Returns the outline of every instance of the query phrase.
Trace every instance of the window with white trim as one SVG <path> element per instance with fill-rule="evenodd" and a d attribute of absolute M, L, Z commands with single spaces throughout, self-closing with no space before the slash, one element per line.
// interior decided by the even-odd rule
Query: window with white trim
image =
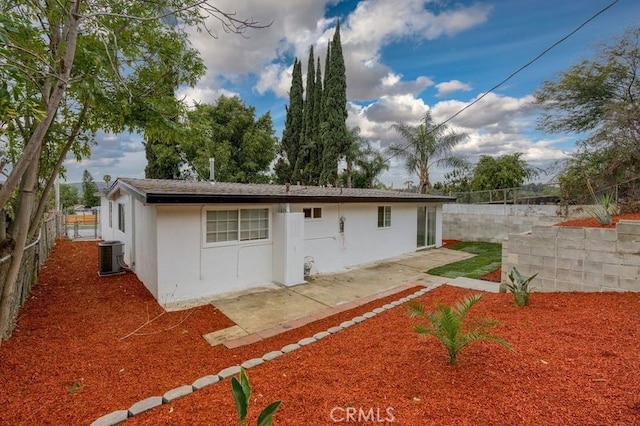
<path fill-rule="evenodd" d="M 121 232 L 125 233 L 125 205 L 122 203 L 118 203 L 118 228 Z"/>
<path fill-rule="evenodd" d="M 304 218 L 307 219 L 318 219 L 322 217 L 322 208 L 317 207 L 315 208 L 303 208 Z"/>
<path fill-rule="evenodd" d="M 211 210 L 206 212 L 206 243 L 214 243 L 230 241 L 245 241 L 269 239 L 269 209 L 237 209 L 235 210 Z"/>
<path fill-rule="evenodd" d="M 378 228 L 386 228 L 391 226 L 391 206 L 379 206 L 378 209 L 378 218 L 377 225 L 378 223 Z"/>
<path fill-rule="evenodd" d="M 108 206 L 108 211 L 109 221 L 108 219 L 109 228 L 113 228 L 113 202 L 111 201 L 109 201 Z"/>

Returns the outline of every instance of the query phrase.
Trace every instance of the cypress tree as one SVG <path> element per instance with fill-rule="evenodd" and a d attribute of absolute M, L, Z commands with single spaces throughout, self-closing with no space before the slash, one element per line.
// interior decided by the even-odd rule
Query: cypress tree
<path fill-rule="evenodd" d="M 315 106 L 315 59 L 313 47 L 311 45 L 309 53 L 304 105 L 303 118 L 303 130 L 301 136 L 300 147 L 294 172 L 294 180 L 300 180 L 308 184 L 308 177 L 310 158 L 309 156 L 313 142 L 314 129 L 313 128 L 313 113 Z"/>
<path fill-rule="evenodd" d="M 340 39 L 340 26 L 338 21 L 331 45 L 331 50 L 329 56 L 329 66 L 326 72 L 323 99 L 324 120 L 322 125 L 323 165 L 321 180 L 323 184 L 337 184 L 338 174 L 338 163 L 346 148 L 348 139 L 346 123 L 347 114 L 346 105 L 346 74 Z"/>
<path fill-rule="evenodd" d="M 286 158 L 286 162 L 279 162 L 276 168 L 277 179 L 281 182 L 290 182 L 292 177 L 293 170 L 298 154 L 303 122 L 303 89 L 302 82 L 301 63 L 295 58 L 294 63 L 292 77 L 292 84 L 289 94 L 290 100 L 286 117 L 282 140 L 282 152 Z"/>
<path fill-rule="evenodd" d="M 314 97 L 315 101 L 314 105 L 312 118 L 313 130 L 312 143 L 310 157 L 311 172 L 310 175 L 313 184 L 318 184 L 320 175 L 322 154 L 321 144 L 320 129 L 322 102 L 323 87 L 322 86 L 322 77 L 320 59 L 318 56 L 317 63 L 315 88 L 315 93 Z"/>

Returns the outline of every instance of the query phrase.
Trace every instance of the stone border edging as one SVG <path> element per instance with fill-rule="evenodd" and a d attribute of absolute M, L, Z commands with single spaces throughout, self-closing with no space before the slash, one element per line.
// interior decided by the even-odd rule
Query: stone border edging
<path fill-rule="evenodd" d="M 315 342 L 368 319 L 374 317 L 383 312 L 394 308 L 416 298 L 421 296 L 443 284 L 432 284 L 412 294 L 348 320 L 343 322 L 338 326 L 332 327 L 311 337 L 301 339 L 296 343 L 286 345 L 279 350 L 268 352 L 260 358 L 253 358 L 245 361 L 240 365 L 234 365 L 226 368 L 213 375 L 204 376 L 196 380 L 190 385 L 179 386 L 166 392 L 163 396 L 151 396 L 135 403 L 126 410 L 117 410 L 100 417 L 91 423 L 91 426 L 113 426 L 139 414 L 167 403 L 224 380 L 239 373 L 241 368 L 249 369 Z"/>

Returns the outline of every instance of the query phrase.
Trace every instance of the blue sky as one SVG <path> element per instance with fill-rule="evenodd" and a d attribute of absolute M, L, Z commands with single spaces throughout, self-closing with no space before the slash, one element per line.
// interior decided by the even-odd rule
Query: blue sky
<path fill-rule="evenodd" d="M 515 0 L 477 1 L 371 0 L 362 1 L 278 0 L 221 0 L 215 2 L 221 10 L 236 10 L 238 15 L 274 23 L 268 28 L 248 32 L 248 39 L 220 32 L 217 39 L 192 31 L 192 44 L 200 51 L 208 69 L 207 75 L 193 88 L 182 88 L 178 94 L 186 100 L 213 103 L 221 94 L 238 95 L 248 104 L 255 106 L 258 114 L 271 111 L 278 137 L 282 135 L 293 59 L 297 55 L 305 65 L 310 44 L 323 61 L 328 38 L 332 37 L 337 17 L 341 20 L 343 49 L 347 70 L 349 126 L 360 126 L 363 136 L 380 149 L 400 140 L 390 127 L 397 120 L 415 124 L 428 109 L 438 122 L 446 119 L 557 41 L 612 1 L 608 0 Z M 578 61 L 591 57 L 599 43 L 610 41 L 638 22 L 640 3 L 636 0 L 621 0 L 584 28 L 450 123 L 450 128 L 470 134 L 469 140 L 457 148 L 457 153 L 475 162 L 480 155 L 499 155 L 522 151 L 526 160 L 538 166 L 545 166 L 562 159 L 574 149 L 575 136 L 544 134 L 535 130 L 536 110 L 530 105 L 532 92 L 545 80 L 552 79 Z M 91 158 L 80 163 L 70 159 L 66 163 L 68 181 L 79 181 L 86 168 L 99 181 L 105 173 L 115 177 L 143 177 L 146 162 L 140 136 L 135 134 L 109 135 L 99 133 Z M 382 176 L 383 183 L 397 187 L 417 178 L 408 175 L 399 160 L 391 159 L 391 169 Z M 435 169 L 431 181 L 441 180 L 444 171 Z"/>

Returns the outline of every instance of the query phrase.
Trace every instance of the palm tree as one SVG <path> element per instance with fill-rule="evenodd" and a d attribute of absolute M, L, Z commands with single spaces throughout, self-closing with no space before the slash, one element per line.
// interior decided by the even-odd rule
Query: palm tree
<path fill-rule="evenodd" d="M 464 159 L 453 155 L 452 151 L 455 146 L 468 138 L 468 134 L 449 131 L 446 125 L 437 125 L 433 120 L 430 111 L 426 111 L 418 127 L 402 122 L 395 123 L 392 127 L 405 140 L 406 144 L 394 144 L 388 148 L 388 155 L 396 156 L 404 160 L 407 171 L 412 174 L 417 174 L 419 179 L 418 192 L 425 193 L 431 189 L 430 174 L 430 168 L 434 165 L 438 166 L 459 167 L 467 163 Z"/>
<path fill-rule="evenodd" d="M 360 133 L 360 127 L 353 127 L 349 129 L 348 134 L 347 144 L 345 148 L 346 176 L 346 184 L 347 188 L 351 188 L 352 186 L 353 163 L 362 155 L 362 146 L 365 142 Z"/>
<path fill-rule="evenodd" d="M 361 152 L 361 156 L 355 160 L 355 163 L 359 169 L 358 173 L 363 186 L 367 188 L 374 188 L 376 184 L 378 176 L 384 171 L 389 169 L 389 165 L 383 155 L 377 150 L 373 148 L 367 143 L 367 147 Z"/>

